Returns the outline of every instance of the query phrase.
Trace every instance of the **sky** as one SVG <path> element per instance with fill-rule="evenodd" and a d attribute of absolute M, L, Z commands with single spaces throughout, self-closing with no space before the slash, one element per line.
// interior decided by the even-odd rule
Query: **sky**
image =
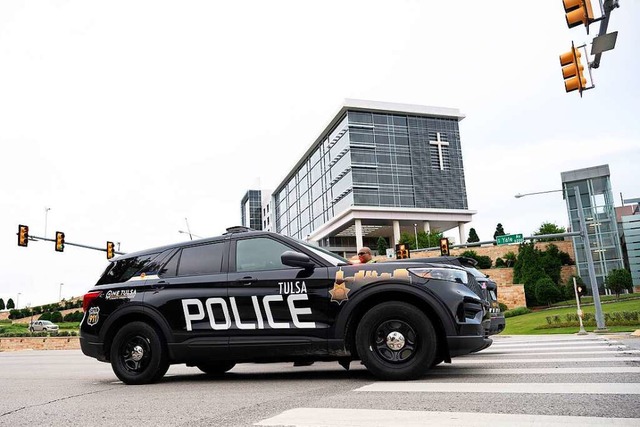
<path fill-rule="evenodd" d="M 474 1 L 470 0 L 262 1 L 225 2 L 207 1 L 1 1 L 0 8 L 0 299 L 33 306 L 82 295 L 93 286 L 108 263 L 104 252 L 68 246 L 59 254 L 51 242 L 32 241 L 27 248 L 17 246 L 18 224 L 29 225 L 31 235 L 51 237 L 63 230 L 68 242 L 103 248 L 108 240 L 120 243 L 120 251 L 130 252 L 186 240 L 187 222 L 192 233 L 202 237 L 215 236 L 240 223 L 240 200 L 249 188 L 275 189 L 347 98 L 454 108 L 465 114 L 460 131 L 469 209 L 477 212 L 465 229 L 475 228 L 481 240 L 491 240 L 497 223 L 502 223 L 506 232 L 529 235 L 545 221 L 567 226 L 566 210 L 560 192 L 515 199 L 514 194 L 560 189 L 560 172 L 609 164 L 614 199 L 640 197 L 640 77 L 640 0 L 623 0 L 610 16 L 609 31 L 618 31 L 616 48 L 603 54 L 599 68 L 592 70 L 594 90 L 565 94 L 558 56 L 574 43 L 589 45 L 599 26 L 567 28 L 561 1 L 515 2 L 510 0 Z"/>

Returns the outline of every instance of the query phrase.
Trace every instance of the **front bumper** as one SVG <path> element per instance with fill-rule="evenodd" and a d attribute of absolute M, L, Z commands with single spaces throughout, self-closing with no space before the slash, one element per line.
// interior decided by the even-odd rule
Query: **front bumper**
<path fill-rule="evenodd" d="M 492 343 L 492 339 L 481 336 L 447 336 L 450 357 L 455 357 L 479 351 L 489 347 Z"/>

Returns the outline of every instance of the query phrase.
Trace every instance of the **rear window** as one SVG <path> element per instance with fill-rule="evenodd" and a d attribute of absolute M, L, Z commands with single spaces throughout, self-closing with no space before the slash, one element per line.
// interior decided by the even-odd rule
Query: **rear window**
<path fill-rule="evenodd" d="M 149 265 L 153 259 L 157 257 L 159 253 L 154 253 L 135 257 L 125 258 L 111 263 L 107 268 L 99 280 L 96 285 L 101 285 L 125 282 L 135 276 L 139 272 Z"/>

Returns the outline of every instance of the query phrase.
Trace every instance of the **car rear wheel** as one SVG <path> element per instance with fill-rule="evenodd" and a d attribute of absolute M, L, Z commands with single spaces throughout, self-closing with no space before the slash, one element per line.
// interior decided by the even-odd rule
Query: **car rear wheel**
<path fill-rule="evenodd" d="M 217 362 L 213 362 L 201 364 L 196 365 L 198 369 L 210 376 L 216 376 L 221 375 L 230 370 L 234 367 L 236 363 L 234 362 L 222 361 Z"/>
<path fill-rule="evenodd" d="M 437 343 L 435 331 L 428 317 L 414 306 L 403 302 L 387 302 L 378 305 L 369 310 L 362 318 L 356 331 L 356 345 L 358 353 L 363 363 L 372 374 L 383 380 L 410 380 L 422 377 L 432 365 L 437 353 Z"/>
<path fill-rule="evenodd" d="M 113 371 L 120 380 L 127 384 L 145 384 L 155 382 L 164 376 L 169 366 L 168 358 L 159 334 L 153 327 L 146 323 L 137 321 L 130 323 L 121 328 L 114 338 L 110 351 L 110 358 Z"/>

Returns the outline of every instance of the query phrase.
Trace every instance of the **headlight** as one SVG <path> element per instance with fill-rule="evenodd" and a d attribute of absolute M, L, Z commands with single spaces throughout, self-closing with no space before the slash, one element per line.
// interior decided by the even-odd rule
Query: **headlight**
<path fill-rule="evenodd" d="M 461 270 L 444 268 L 409 268 L 408 271 L 413 274 L 419 277 L 426 279 L 433 279 L 449 281 L 458 283 L 466 285 L 468 284 L 468 276 L 466 272 Z"/>

